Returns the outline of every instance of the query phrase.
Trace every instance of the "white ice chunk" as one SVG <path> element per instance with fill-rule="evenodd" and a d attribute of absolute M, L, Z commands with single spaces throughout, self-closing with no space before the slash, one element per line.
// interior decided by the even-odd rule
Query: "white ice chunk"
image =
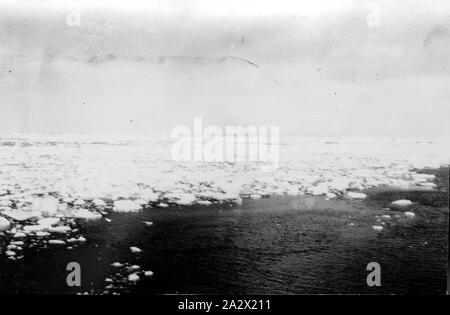
<path fill-rule="evenodd" d="M 28 220 L 32 218 L 39 217 L 41 216 L 41 213 L 37 211 L 25 211 L 17 209 L 13 209 L 5 211 L 4 210 L 3 214 L 15 220 L 19 221 L 23 221 Z"/>
<path fill-rule="evenodd" d="M 128 281 L 132 282 L 136 282 L 140 280 L 140 277 L 135 273 L 133 273 L 128 276 Z"/>
<path fill-rule="evenodd" d="M 28 225 L 23 227 L 24 232 L 28 232 L 27 233 L 31 232 L 35 232 L 44 230 L 49 228 L 51 226 L 45 225 Z"/>
<path fill-rule="evenodd" d="M 45 237 L 50 235 L 50 233 L 41 231 L 37 231 L 39 232 L 36 232 L 36 236 L 41 237 Z"/>
<path fill-rule="evenodd" d="M 44 198 L 38 198 L 34 199 L 33 204 L 34 211 L 35 210 L 45 214 L 52 215 L 56 214 L 58 212 L 58 208 L 59 200 L 51 196 L 48 196 Z"/>
<path fill-rule="evenodd" d="M 438 186 L 434 183 L 430 182 L 423 182 L 425 183 L 420 183 L 420 186 L 430 188 L 435 188 Z"/>
<path fill-rule="evenodd" d="M 55 227 L 50 227 L 47 229 L 51 232 L 60 233 L 65 233 L 71 231 L 71 227 L 69 226 L 57 226 Z"/>
<path fill-rule="evenodd" d="M 364 199 L 368 196 L 367 195 L 363 193 L 353 192 L 351 191 L 347 193 L 347 196 L 352 199 Z"/>
<path fill-rule="evenodd" d="M 391 204 L 395 206 L 404 207 L 408 206 L 412 204 L 412 201 L 403 199 L 399 199 L 401 200 L 397 200 L 391 203 Z"/>
<path fill-rule="evenodd" d="M 107 205 L 106 202 L 101 199 L 95 199 L 94 198 L 93 203 L 96 207 L 105 207 Z"/>
<path fill-rule="evenodd" d="M 414 218 L 415 216 L 416 215 L 412 212 L 406 212 L 404 213 L 407 218 Z"/>
<path fill-rule="evenodd" d="M 94 212 L 88 210 L 83 208 L 81 208 L 72 211 L 72 216 L 76 218 L 84 219 L 89 220 L 94 220 L 99 219 L 102 217 L 101 214 Z"/>
<path fill-rule="evenodd" d="M 382 231 L 383 230 L 383 226 L 374 225 L 373 227 L 372 225 L 372 229 L 373 229 L 378 232 Z"/>
<path fill-rule="evenodd" d="M 320 183 L 315 186 L 308 187 L 306 191 L 311 194 L 316 196 L 323 195 L 327 194 L 329 191 L 329 184 L 327 183 Z"/>
<path fill-rule="evenodd" d="M 123 266 L 123 264 L 119 262 L 113 262 L 115 263 L 111 263 L 111 266 L 118 268 Z"/>
<path fill-rule="evenodd" d="M 5 200 L 0 200 L 0 207 L 11 207 L 12 205 L 12 201 L 7 199 L 3 199 Z"/>
<path fill-rule="evenodd" d="M 82 199 L 77 199 L 73 204 L 76 206 L 83 206 L 85 203 L 86 202 Z"/>
<path fill-rule="evenodd" d="M 4 231 L 9 229 L 11 225 L 10 222 L 10 221 L 3 217 L 0 217 L 0 231 Z"/>
<path fill-rule="evenodd" d="M 153 272 L 149 270 L 150 271 L 145 271 L 144 274 L 146 277 L 150 277 L 153 276 L 154 273 Z"/>
<path fill-rule="evenodd" d="M 197 199 L 195 195 L 188 193 L 168 193 L 163 196 L 166 198 L 172 202 L 173 202 L 179 205 L 190 205 L 194 203 L 195 203 L 196 199 Z"/>
<path fill-rule="evenodd" d="M 156 193 L 152 190 L 144 190 L 146 191 L 142 191 L 140 195 L 142 195 L 140 196 L 150 202 L 157 202 L 159 198 L 159 194 Z"/>
<path fill-rule="evenodd" d="M 138 211 L 141 209 L 141 205 L 135 201 L 129 200 L 118 200 L 114 202 L 114 211 L 119 212 L 131 212 Z"/>
<path fill-rule="evenodd" d="M 134 246 L 133 246 L 131 247 L 130 248 L 131 252 L 134 253 L 139 253 L 143 251 L 139 248 Z"/>
<path fill-rule="evenodd" d="M 58 218 L 44 218 L 37 221 L 38 225 L 49 226 L 55 225 L 59 223 L 60 219 Z"/>

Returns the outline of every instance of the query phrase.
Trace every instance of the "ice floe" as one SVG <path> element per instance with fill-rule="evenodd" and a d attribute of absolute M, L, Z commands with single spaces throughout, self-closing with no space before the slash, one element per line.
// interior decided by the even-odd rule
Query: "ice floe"
<path fill-rule="evenodd" d="M 372 229 L 378 232 L 382 231 L 383 230 L 383 226 L 375 225 L 371 227 L 373 228 Z"/>
<path fill-rule="evenodd" d="M 85 201 L 82 199 L 77 199 L 74 203 L 73 201 L 73 205 L 76 206 L 81 206 L 85 205 Z"/>
<path fill-rule="evenodd" d="M 34 234 L 38 237 L 46 237 L 52 235 L 48 232 L 39 231 Z"/>
<path fill-rule="evenodd" d="M 39 225 L 46 226 L 50 226 L 57 225 L 60 221 L 60 219 L 58 218 L 44 218 L 37 221 L 38 226 Z"/>
<path fill-rule="evenodd" d="M 76 218 L 79 218 L 89 220 L 94 220 L 102 218 L 102 215 L 99 213 L 93 212 L 83 208 L 81 208 L 72 211 L 72 216 Z"/>
<path fill-rule="evenodd" d="M 53 226 L 48 228 L 48 231 L 56 233 L 66 233 L 72 230 L 70 226 L 66 226 L 62 225 L 63 226 L 57 226 L 53 227 Z"/>
<path fill-rule="evenodd" d="M 59 200 L 51 196 L 48 196 L 44 198 L 37 198 L 33 200 L 33 209 L 38 212 L 44 214 L 53 215 L 57 213 L 58 211 Z"/>
<path fill-rule="evenodd" d="M 137 211 L 141 209 L 141 204 L 138 203 L 138 202 L 130 200 L 118 200 L 114 202 L 114 211 L 121 212 L 132 212 Z"/>
<path fill-rule="evenodd" d="M 211 205 L 212 203 L 211 201 L 207 200 L 201 200 L 197 201 L 198 204 L 203 205 Z"/>
<path fill-rule="evenodd" d="M 154 273 L 151 271 L 145 271 L 144 274 L 146 277 L 150 277 L 153 276 Z"/>
<path fill-rule="evenodd" d="M 368 196 L 366 194 L 362 193 L 355 192 L 349 191 L 347 194 L 347 196 L 351 199 L 364 199 Z"/>
<path fill-rule="evenodd" d="M 406 207 L 412 205 L 412 201 L 404 199 L 399 199 L 401 200 L 397 200 L 391 203 L 392 206 L 402 207 Z"/>
<path fill-rule="evenodd" d="M 131 248 L 130 246 L 130 251 L 133 253 L 139 253 L 143 251 L 139 248 L 134 246 L 133 246 Z"/>
<path fill-rule="evenodd" d="M 414 218 L 415 217 L 415 213 L 411 212 L 406 212 L 404 213 L 407 218 Z"/>
<path fill-rule="evenodd" d="M 119 262 L 113 262 L 115 263 L 111 263 L 111 266 L 118 268 L 123 266 L 123 264 Z"/>
<path fill-rule="evenodd" d="M 168 193 L 164 195 L 164 199 L 165 198 L 171 202 L 176 203 L 180 205 L 190 205 L 196 202 L 197 199 L 195 195 L 188 193 L 178 192 L 180 193 L 171 192 L 173 193 Z"/>
<path fill-rule="evenodd" d="M 0 207 L 6 208 L 10 208 L 12 205 L 12 201 L 7 199 L 3 199 L 5 200 L 0 200 Z"/>
<path fill-rule="evenodd" d="M 96 198 L 98 199 L 95 199 L 91 202 L 97 207 L 106 207 L 107 204 L 106 203 L 104 200 L 100 199 Z"/>
<path fill-rule="evenodd" d="M 4 215 L 9 217 L 17 221 L 24 221 L 28 220 L 32 218 L 36 218 L 41 216 L 41 213 L 37 211 L 27 211 L 16 209 L 12 209 L 3 212 Z"/>
<path fill-rule="evenodd" d="M 4 231 L 10 228 L 11 224 L 10 221 L 3 217 L 0 217 L 0 231 Z"/>
<path fill-rule="evenodd" d="M 136 282 L 140 280 L 140 277 L 135 273 L 133 273 L 128 276 L 128 281 L 132 282 Z"/>

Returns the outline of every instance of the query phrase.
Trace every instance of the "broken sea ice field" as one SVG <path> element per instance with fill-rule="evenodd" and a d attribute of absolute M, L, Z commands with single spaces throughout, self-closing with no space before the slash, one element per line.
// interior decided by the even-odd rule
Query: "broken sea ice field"
<path fill-rule="evenodd" d="M 418 173 L 417 169 L 436 168 L 447 164 L 450 153 L 448 142 L 404 139 L 349 139 L 285 138 L 280 142 L 280 167 L 272 172 L 262 172 L 259 162 L 175 162 L 170 157 L 171 140 L 153 137 L 113 138 L 73 135 L 18 135 L 0 139 L 0 232 L 6 240 L 4 248 L 0 249 L 0 253 L 12 262 L 23 258 L 24 248 L 61 247 L 72 249 L 82 245 L 87 240 L 79 227 L 79 222 L 111 222 L 111 213 L 132 213 L 151 208 L 165 209 L 198 205 L 213 207 L 218 204 L 230 203 L 241 204 L 243 198 L 257 199 L 268 196 L 300 196 L 304 195 L 321 196 L 325 199 L 345 199 L 359 201 L 366 199 L 366 190 L 376 187 L 418 188 L 432 191 L 436 186 L 433 174 Z M 377 232 L 384 233 L 383 220 L 372 223 Z M 134 282 L 142 278 L 136 272 L 131 278 Z M 408 207 L 409 201 L 401 200 L 396 203 Z M 415 214 L 409 211 L 404 215 L 412 219 Z"/>
<path fill-rule="evenodd" d="M 434 189 L 433 175 L 416 173 L 415 169 L 436 168 L 446 164 L 450 155 L 449 145 L 444 141 L 353 139 L 288 138 L 281 142 L 280 156 L 281 162 L 280 167 L 272 172 L 262 172 L 257 162 L 238 163 L 176 162 L 170 158 L 171 141 L 160 138 L 120 138 L 110 139 L 73 135 L 46 136 L 35 135 L 5 138 L 1 139 L 0 166 L 0 229 L 5 230 L 15 238 L 47 232 L 69 235 L 71 231 L 70 224 L 75 219 L 98 220 L 108 211 L 127 212 L 139 211 L 146 206 L 209 204 L 213 202 L 241 202 L 242 197 L 258 198 L 270 195 L 322 195 L 328 198 L 343 197 L 353 199 L 364 199 L 366 195 L 361 191 L 378 186 L 406 187 L 419 186 L 428 189 Z"/>

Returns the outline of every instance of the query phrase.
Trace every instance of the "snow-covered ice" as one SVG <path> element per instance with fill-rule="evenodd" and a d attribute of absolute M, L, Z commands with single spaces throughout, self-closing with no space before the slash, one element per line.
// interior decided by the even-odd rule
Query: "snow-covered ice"
<path fill-rule="evenodd" d="M 139 253 L 143 251 L 139 248 L 134 246 L 133 246 L 131 248 L 130 246 L 130 251 L 133 253 Z"/>
<path fill-rule="evenodd" d="M 129 267 L 129 270 L 138 270 L 142 268 L 138 265 L 133 265 Z"/>
<path fill-rule="evenodd" d="M 347 194 L 347 196 L 351 199 L 364 199 L 368 196 L 366 194 L 362 193 L 355 192 L 349 191 Z"/>
<path fill-rule="evenodd" d="M 403 199 L 399 199 L 401 200 L 397 200 L 391 203 L 391 205 L 401 207 L 406 207 L 412 204 L 412 201 Z"/>
<path fill-rule="evenodd" d="M 46 237 L 51 235 L 50 233 L 41 231 L 39 231 L 35 233 L 36 236 L 41 237 Z"/>
<path fill-rule="evenodd" d="M 111 263 L 111 266 L 116 267 L 118 268 L 123 266 L 123 264 L 119 262 L 118 262 Z"/>
<path fill-rule="evenodd" d="M 0 231 L 3 231 L 9 229 L 10 225 L 11 225 L 10 221 L 5 218 L 1 217 L 0 218 Z"/>
<path fill-rule="evenodd" d="M 11 209 L 3 212 L 4 215 L 9 217 L 17 221 L 24 221 L 28 220 L 32 218 L 40 217 L 41 216 L 41 212 L 37 211 L 26 211 L 18 209 Z"/>
<path fill-rule="evenodd" d="M 44 198 L 35 198 L 33 201 L 32 206 L 34 210 L 44 214 L 53 215 L 57 213 L 58 209 L 59 200 L 58 199 L 51 196 L 48 196 Z"/>
<path fill-rule="evenodd" d="M 141 209 L 141 205 L 138 202 L 130 200 L 118 200 L 114 202 L 114 211 L 121 212 L 130 212 L 137 211 Z"/>
<path fill-rule="evenodd" d="M 153 276 L 154 273 L 151 271 L 145 271 L 144 274 L 146 277 L 150 277 Z"/>
<path fill-rule="evenodd" d="M 44 218 L 37 221 L 38 226 L 39 225 L 46 226 L 52 226 L 58 224 L 60 220 L 59 218 Z"/>
<path fill-rule="evenodd" d="M 66 226 L 62 225 L 62 226 L 49 227 L 48 229 L 50 232 L 59 233 L 66 233 L 70 231 L 71 231 L 71 227 L 70 226 Z"/>
<path fill-rule="evenodd" d="M 102 215 L 98 213 L 90 211 L 86 209 L 82 208 L 71 211 L 73 212 L 72 213 L 72 216 L 76 218 L 79 218 L 89 220 L 94 220 L 102 218 Z"/>
<path fill-rule="evenodd" d="M 98 199 L 95 199 L 92 201 L 95 206 L 98 207 L 105 207 L 107 205 L 104 200 L 100 199 L 96 198 Z"/>
<path fill-rule="evenodd" d="M 373 228 L 372 229 L 378 232 L 382 231 L 383 230 L 383 226 L 375 225 L 371 227 Z"/>
<path fill-rule="evenodd" d="M 211 201 L 207 200 L 200 200 L 196 202 L 201 205 L 207 205 L 205 206 L 210 205 L 213 203 Z"/>
<path fill-rule="evenodd" d="M 132 282 L 136 282 L 140 280 L 140 276 L 139 278 L 138 274 L 134 273 L 130 274 L 128 277 L 128 281 Z"/>
<path fill-rule="evenodd" d="M 85 205 L 85 201 L 82 199 L 77 199 L 74 203 L 73 201 L 73 205 L 77 206 L 81 206 Z"/>

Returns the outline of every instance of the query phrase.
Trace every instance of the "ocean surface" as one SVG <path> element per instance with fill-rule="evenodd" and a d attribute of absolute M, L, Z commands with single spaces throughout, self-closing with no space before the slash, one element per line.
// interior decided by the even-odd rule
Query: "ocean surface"
<path fill-rule="evenodd" d="M 27 293 L 160 294 L 186 293 L 215 294 L 284 294 L 333 293 L 442 294 L 446 291 L 448 232 L 448 204 L 445 200 L 445 192 L 396 192 L 374 192 L 365 200 L 329 200 L 316 196 L 274 197 L 255 200 L 246 198 L 241 205 L 228 203 L 209 206 L 176 206 L 168 208 L 149 208 L 133 213 L 111 213 L 107 216 L 111 222 L 78 220 L 78 227 L 87 240 L 83 245 L 70 249 L 62 247 L 27 248 L 22 261 L 1 260 L 0 293 Z M 407 197 L 417 201 L 414 218 L 408 219 L 403 212 L 390 210 L 382 207 L 392 198 Z M 126 280 L 131 269 L 112 267 L 114 261 L 154 272 L 152 277 L 143 277 L 135 283 Z M 78 262 L 81 267 L 81 287 L 67 287 L 66 282 L 68 262 Z M 368 287 L 366 282 L 368 262 L 378 262 L 381 267 L 381 287 Z M 385 227 L 378 233 L 371 226 L 381 224 Z M 134 245 L 143 251 L 134 254 L 130 250 Z M 388 213 L 391 219 L 379 219 Z"/>

